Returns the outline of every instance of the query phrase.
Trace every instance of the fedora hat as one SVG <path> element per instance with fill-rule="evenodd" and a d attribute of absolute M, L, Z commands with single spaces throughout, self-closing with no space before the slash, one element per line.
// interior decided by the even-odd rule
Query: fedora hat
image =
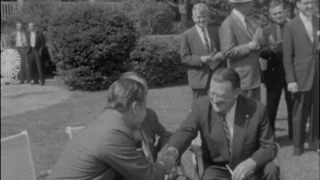
<path fill-rule="evenodd" d="M 230 3 L 243 3 L 252 1 L 254 0 L 229 0 Z"/>

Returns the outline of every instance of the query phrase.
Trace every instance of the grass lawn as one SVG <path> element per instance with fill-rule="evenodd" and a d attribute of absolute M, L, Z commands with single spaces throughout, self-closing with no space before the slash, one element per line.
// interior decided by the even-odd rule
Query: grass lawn
<path fill-rule="evenodd" d="M 84 125 L 95 118 L 104 106 L 106 91 L 92 93 L 88 92 L 74 92 L 70 98 L 59 103 L 45 108 L 9 117 L 1 118 L 1 137 L 15 134 L 25 130 L 29 132 L 33 157 L 35 162 L 35 167 L 37 172 L 45 170 L 51 169 L 59 156 L 64 146 L 68 142 L 68 137 L 65 131 L 65 126 L 73 126 Z M 292 157 L 292 142 L 287 139 L 287 124 L 286 120 L 278 120 L 276 124 L 277 128 L 277 140 L 282 148 L 279 150 L 282 175 L 282 179 L 289 180 L 315 180 L 319 179 L 319 155 L 315 152 L 308 152 L 299 157 Z M 186 116 L 190 107 L 192 99 L 190 90 L 186 85 L 179 87 L 175 87 L 150 90 L 148 98 L 149 106 L 154 109 L 157 113 L 161 122 L 170 130 L 176 130 L 180 123 Z M 285 116 L 285 105 L 281 101 L 279 112 L 279 116 Z"/>

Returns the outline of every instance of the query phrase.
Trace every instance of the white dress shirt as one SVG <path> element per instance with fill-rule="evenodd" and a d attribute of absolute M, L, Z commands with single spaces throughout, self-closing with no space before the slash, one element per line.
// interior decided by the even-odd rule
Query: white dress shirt
<path fill-rule="evenodd" d="M 245 20 L 245 17 L 242 13 L 235 9 L 233 9 L 232 13 L 238 17 L 243 25 L 244 25 L 244 26 L 247 30 L 247 24 Z"/>
<path fill-rule="evenodd" d="M 197 25 L 195 25 L 198 33 L 200 36 L 201 40 L 205 46 L 205 38 L 204 40 L 205 35 L 203 33 L 202 29 Z M 207 39 L 209 43 L 209 47 L 211 48 L 211 40 L 206 26 L 204 29 L 204 31 L 206 34 Z"/>
<path fill-rule="evenodd" d="M 313 43 L 314 40 L 313 35 L 312 18 L 312 15 L 311 17 L 307 17 L 301 13 L 299 14 L 302 21 L 306 29 L 310 39 Z"/>
<path fill-rule="evenodd" d="M 26 43 L 26 39 L 25 34 L 20 31 L 17 31 L 16 38 L 16 42 L 15 46 L 18 47 L 23 47 Z"/>
<path fill-rule="evenodd" d="M 31 31 L 30 36 L 30 45 L 31 47 L 35 47 L 36 41 L 36 32 L 35 31 Z"/>
<path fill-rule="evenodd" d="M 231 108 L 226 114 L 225 117 L 226 122 L 227 122 L 230 134 L 230 142 L 231 140 L 230 144 L 232 144 L 233 139 L 234 129 L 235 113 L 237 101 L 236 100 L 234 104 Z"/>

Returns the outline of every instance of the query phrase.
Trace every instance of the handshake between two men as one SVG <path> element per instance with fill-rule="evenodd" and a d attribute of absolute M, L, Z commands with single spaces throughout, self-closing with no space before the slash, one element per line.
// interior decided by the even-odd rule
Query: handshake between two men
<path fill-rule="evenodd" d="M 175 147 L 170 147 L 166 149 L 164 148 L 160 153 L 159 157 L 158 162 L 164 165 L 166 169 L 167 173 L 165 180 L 171 180 L 175 179 L 179 176 L 178 172 L 177 163 L 179 155 L 178 151 Z M 242 162 L 232 171 L 228 165 L 226 165 L 226 167 L 231 175 L 231 179 L 234 180 L 239 180 L 255 178 L 253 176 L 257 166 L 256 162 L 250 158 L 248 158 Z"/>

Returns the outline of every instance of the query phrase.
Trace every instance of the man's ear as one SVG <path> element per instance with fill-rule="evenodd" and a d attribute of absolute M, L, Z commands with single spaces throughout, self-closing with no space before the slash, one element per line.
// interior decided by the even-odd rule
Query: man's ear
<path fill-rule="evenodd" d="M 133 113 L 136 114 L 138 112 L 139 108 L 139 103 L 135 101 L 135 102 L 132 103 L 131 108 Z"/>

